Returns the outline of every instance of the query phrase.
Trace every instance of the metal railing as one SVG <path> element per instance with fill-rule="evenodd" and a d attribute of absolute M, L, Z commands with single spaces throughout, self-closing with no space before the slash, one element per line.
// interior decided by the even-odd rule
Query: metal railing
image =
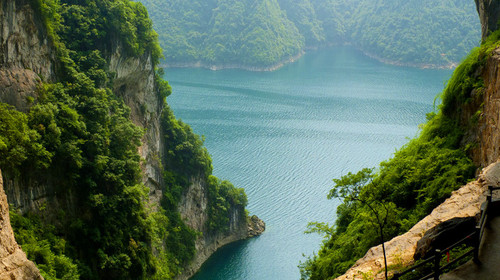
<path fill-rule="evenodd" d="M 481 217 L 474 231 L 467 234 L 464 238 L 452 245 L 444 249 L 435 249 L 434 255 L 427 259 L 401 272 L 396 272 L 391 279 L 394 280 L 398 280 L 405 275 L 411 273 L 424 266 L 432 264 L 432 271 L 424 276 L 417 276 L 411 280 L 420 280 L 432 278 L 438 280 L 440 275 L 454 264 L 473 253 L 473 261 L 478 264 L 480 263 L 479 256 L 479 251 L 484 234 L 485 226 L 488 220 L 488 216 L 491 208 L 493 191 L 500 190 L 500 187 L 488 186 L 488 192 L 484 206 L 481 210 Z M 440 265 L 442 257 L 446 254 L 449 258 L 449 251 L 463 244 L 469 243 L 472 238 L 473 242 L 473 247 L 443 266 Z"/>

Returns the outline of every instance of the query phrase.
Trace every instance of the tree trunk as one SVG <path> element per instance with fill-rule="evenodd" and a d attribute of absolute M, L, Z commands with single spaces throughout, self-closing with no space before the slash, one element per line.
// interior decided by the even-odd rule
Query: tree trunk
<path fill-rule="evenodd" d="M 387 262 L 385 246 L 384 241 L 383 230 L 384 229 L 380 228 L 380 234 L 382 247 L 384 259 L 385 273 L 385 279 L 388 280 L 388 271 Z"/>

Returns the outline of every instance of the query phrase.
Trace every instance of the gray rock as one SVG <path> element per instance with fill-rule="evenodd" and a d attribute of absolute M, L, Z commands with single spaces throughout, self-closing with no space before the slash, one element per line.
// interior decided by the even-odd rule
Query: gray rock
<path fill-rule="evenodd" d="M 466 234 L 474 232 L 476 223 L 476 217 L 456 217 L 441 223 L 427 231 L 421 239 L 417 243 L 417 247 L 415 251 L 414 258 L 415 260 L 428 258 L 433 254 L 435 249 L 444 249 L 463 239 Z M 471 237 L 469 244 L 472 244 L 473 240 Z"/>
<path fill-rule="evenodd" d="M 475 0 L 477 9 L 480 19 L 482 27 L 482 38 L 483 40 L 490 34 L 498 29 L 498 23 L 500 19 L 500 1 L 496 0 Z"/>

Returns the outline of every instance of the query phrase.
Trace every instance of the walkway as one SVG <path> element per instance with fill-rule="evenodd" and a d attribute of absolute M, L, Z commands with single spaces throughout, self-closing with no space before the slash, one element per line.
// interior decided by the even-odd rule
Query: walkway
<path fill-rule="evenodd" d="M 470 280 L 474 279 L 481 280 L 500 280 L 500 217 L 496 217 L 489 221 L 489 226 L 485 229 L 484 238 L 479 257 L 482 263 L 481 265 L 476 265 L 472 260 L 451 272 L 443 275 L 439 278 L 442 280 Z"/>

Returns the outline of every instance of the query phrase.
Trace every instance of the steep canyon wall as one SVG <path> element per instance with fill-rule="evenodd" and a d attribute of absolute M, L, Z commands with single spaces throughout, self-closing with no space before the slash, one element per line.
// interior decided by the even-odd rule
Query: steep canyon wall
<path fill-rule="evenodd" d="M 29 110 L 30 105 L 36 103 L 38 89 L 45 82 L 58 82 L 56 51 L 40 15 L 34 10 L 30 0 L 0 0 L 0 101 L 13 105 L 19 110 L 25 112 Z M 141 166 L 143 183 L 149 190 L 149 204 L 154 211 L 159 204 L 163 194 L 164 187 L 161 162 L 165 141 L 162 134 L 160 118 L 162 114 L 163 102 L 157 93 L 155 81 L 155 70 L 151 55 L 147 53 L 139 57 L 128 56 L 124 50 L 121 42 L 110 42 L 111 50 L 106 56 L 110 71 L 116 74 L 113 84 L 113 91 L 131 108 L 131 119 L 138 126 L 144 129 L 144 135 L 138 152 L 143 160 Z M 183 193 L 178 209 L 186 224 L 200 233 L 196 245 L 197 252 L 193 261 L 179 278 L 185 279 L 194 274 L 205 260 L 218 248 L 230 242 L 245 238 L 250 234 L 243 208 L 233 209 L 229 231 L 222 233 L 207 230 L 208 186 L 204 180 L 193 175 L 190 187 Z M 71 211 L 78 198 L 70 192 L 64 193 L 58 192 L 57 180 L 53 180 L 49 177 L 42 180 L 30 178 L 14 178 L 4 173 L 4 186 L 9 204 L 24 211 L 36 210 L 43 206 L 50 210 L 62 207 Z M 255 223 L 250 227 L 263 230 L 263 224 Z M 11 241 L 0 239 L 2 244 Z"/>

